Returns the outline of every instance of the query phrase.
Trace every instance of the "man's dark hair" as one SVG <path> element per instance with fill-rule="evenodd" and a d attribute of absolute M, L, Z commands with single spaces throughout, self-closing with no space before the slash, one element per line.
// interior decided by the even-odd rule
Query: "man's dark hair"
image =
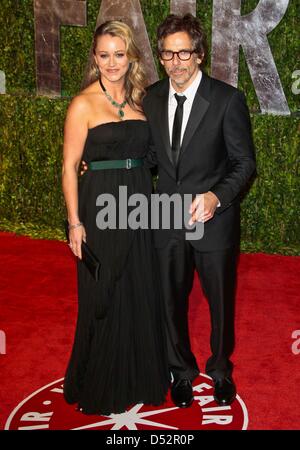
<path fill-rule="evenodd" d="M 168 35 L 173 34 L 179 32 L 186 32 L 190 37 L 192 41 L 193 49 L 199 56 L 203 59 L 201 65 L 204 64 L 208 49 L 206 35 L 199 19 L 188 13 L 187 15 L 181 16 L 173 14 L 167 16 L 165 20 L 160 24 L 157 30 L 157 36 L 158 54 L 163 50 L 163 41 Z"/>

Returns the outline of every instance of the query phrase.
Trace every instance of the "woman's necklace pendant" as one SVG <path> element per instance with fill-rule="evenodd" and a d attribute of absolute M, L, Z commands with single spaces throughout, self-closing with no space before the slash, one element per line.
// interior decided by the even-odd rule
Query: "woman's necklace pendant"
<path fill-rule="evenodd" d="M 127 103 L 127 100 L 124 100 L 121 104 L 115 101 L 107 91 L 103 84 L 101 80 L 101 78 L 99 78 L 99 82 L 102 89 L 106 97 L 114 107 L 118 108 L 118 118 L 119 116 L 120 120 L 123 120 L 125 114 L 123 110 L 123 109 Z"/>
<path fill-rule="evenodd" d="M 125 115 L 123 110 L 121 109 L 119 109 L 118 114 L 120 118 L 120 120 L 123 120 L 124 116 Z"/>

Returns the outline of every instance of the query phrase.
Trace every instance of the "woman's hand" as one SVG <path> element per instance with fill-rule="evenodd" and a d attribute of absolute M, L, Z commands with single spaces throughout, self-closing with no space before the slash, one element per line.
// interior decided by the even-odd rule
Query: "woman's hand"
<path fill-rule="evenodd" d="M 70 248 L 74 254 L 76 256 L 80 259 L 82 259 L 82 255 L 81 250 L 82 241 L 86 242 L 86 234 L 85 229 L 83 225 L 77 227 L 69 229 L 69 246 Z"/>

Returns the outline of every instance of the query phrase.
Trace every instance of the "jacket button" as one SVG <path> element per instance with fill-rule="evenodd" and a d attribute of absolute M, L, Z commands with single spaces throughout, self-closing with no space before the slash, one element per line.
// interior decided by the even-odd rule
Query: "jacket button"
<path fill-rule="evenodd" d="M 181 184 L 181 180 L 177 180 L 177 186 L 180 186 Z"/>

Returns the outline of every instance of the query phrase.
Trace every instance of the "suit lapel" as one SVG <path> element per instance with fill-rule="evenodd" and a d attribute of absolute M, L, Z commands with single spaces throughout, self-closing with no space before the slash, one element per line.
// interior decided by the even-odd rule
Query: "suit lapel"
<path fill-rule="evenodd" d="M 159 107 L 159 114 L 158 112 L 159 118 L 159 124 L 163 142 L 167 155 L 171 162 L 172 162 L 171 148 L 170 141 L 169 129 L 168 114 L 168 95 L 166 96 L 160 96 L 159 99 L 160 104 Z"/>
<path fill-rule="evenodd" d="M 202 73 L 202 79 L 194 99 L 190 115 L 183 138 L 178 164 L 177 168 L 178 168 L 182 155 L 187 148 L 196 130 L 200 124 L 210 104 L 209 100 L 210 98 L 210 78 L 204 73 Z M 152 113 L 157 115 L 160 131 L 162 138 L 163 145 L 172 168 L 173 175 L 176 179 L 176 170 L 173 163 L 172 156 L 172 152 L 170 142 L 168 114 L 169 83 L 169 79 L 165 79 L 162 83 L 161 87 L 157 94 L 157 103 L 154 105 L 155 109 Z"/>
<path fill-rule="evenodd" d="M 189 118 L 183 138 L 180 154 L 179 161 L 188 146 L 196 130 L 200 124 L 210 104 L 209 99 L 210 81 L 208 77 L 202 72 L 202 79 L 199 86 L 194 99 L 191 111 Z"/>
<path fill-rule="evenodd" d="M 162 85 L 157 97 L 158 103 L 158 108 L 156 113 L 158 116 L 159 125 L 163 143 L 168 158 L 173 168 L 172 152 L 170 142 L 169 126 L 168 113 L 169 86 L 169 81 L 167 78 Z"/>

